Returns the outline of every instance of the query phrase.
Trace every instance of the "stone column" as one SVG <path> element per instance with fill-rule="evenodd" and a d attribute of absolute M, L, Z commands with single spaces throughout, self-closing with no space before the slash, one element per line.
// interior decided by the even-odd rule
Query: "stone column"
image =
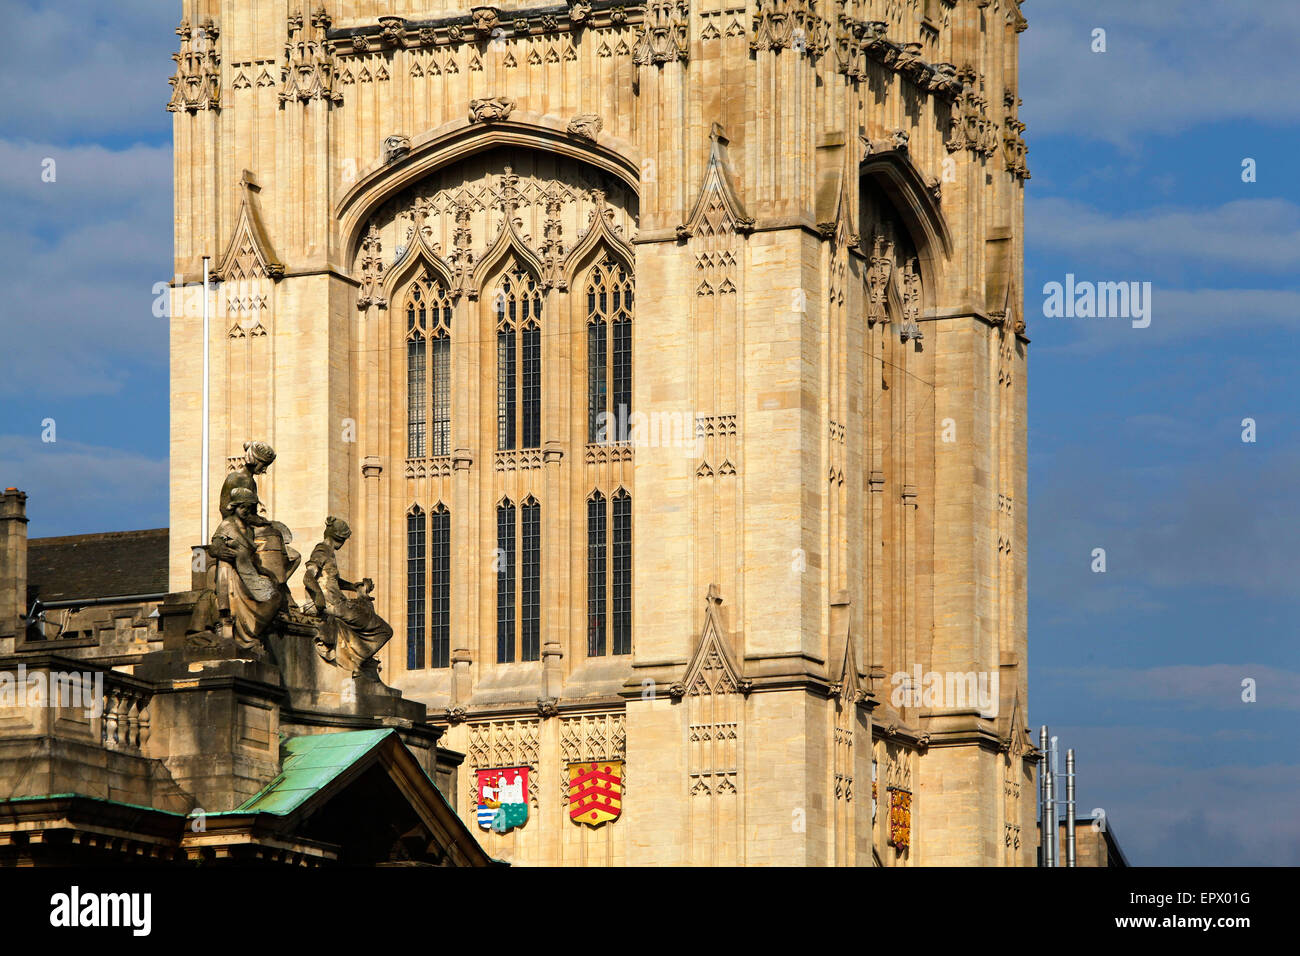
<path fill-rule="evenodd" d="M 0 653 L 12 653 L 17 639 L 22 638 L 25 625 L 27 585 L 27 518 L 25 514 L 26 494 L 10 486 L 0 496 Z"/>

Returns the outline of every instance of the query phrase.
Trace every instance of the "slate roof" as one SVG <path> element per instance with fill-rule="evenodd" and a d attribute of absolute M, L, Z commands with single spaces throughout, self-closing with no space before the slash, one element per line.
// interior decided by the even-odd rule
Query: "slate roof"
<path fill-rule="evenodd" d="M 29 539 L 28 544 L 28 603 L 37 598 L 47 602 L 164 593 L 168 591 L 168 528 Z"/>

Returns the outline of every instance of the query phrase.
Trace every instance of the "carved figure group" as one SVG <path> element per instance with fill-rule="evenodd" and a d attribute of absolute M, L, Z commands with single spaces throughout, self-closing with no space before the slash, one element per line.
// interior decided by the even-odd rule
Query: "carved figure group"
<path fill-rule="evenodd" d="M 187 634 L 191 645 L 215 645 L 220 634 L 229 634 L 237 648 L 257 658 L 263 656 L 266 636 L 276 618 L 284 612 L 301 612 L 316 620 L 316 649 L 321 657 L 352 674 L 378 678 L 375 655 L 393 635 L 392 627 L 375 612 L 372 579 L 350 582 L 340 575 L 337 555 L 352 533 L 345 520 L 327 517 L 322 541 L 313 550 L 305 568 L 304 583 L 312 603 L 299 610 L 287 583 L 301 561 L 301 555 L 289 546 L 293 537 L 288 527 L 263 513 L 255 478 L 265 473 L 275 459 L 275 451 L 266 442 L 246 442 L 244 461 L 227 476 L 219 498 L 220 522 L 200 558 L 212 562 L 207 585 L 197 599 Z"/>

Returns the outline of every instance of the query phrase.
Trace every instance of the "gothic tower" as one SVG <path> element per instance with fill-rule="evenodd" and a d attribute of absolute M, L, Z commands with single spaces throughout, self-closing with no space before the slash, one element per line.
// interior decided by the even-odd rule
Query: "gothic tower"
<path fill-rule="evenodd" d="M 356 533 L 341 558 L 348 577 L 373 576 L 379 609 L 397 630 L 382 659 L 384 680 L 430 705 L 462 763 L 453 802 L 466 821 L 478 820 L 480 770 L 527 769 L 527 821 L 482 837 L 493 856 L 539 864 L 1032 865 L 1035 753 L 1026 736 L 1025 328 L 1021 308 L 1025 147 L 1017 111 L 1018 0 L 576 0 L 464 8 L 428 0 L 185 0 L 173 87 L 177 274 L 172 327 L 172 587 L 189 588 L 191 545 L 199 544 L 202 341 L 192 289 L 212 259 L 210 481 L 215 488 L 247 439 L 269 440 L 280 454 L 261 499 L 309 548 L 328 513 L 347 518 Z M 600 776 L 593 817 L 572 780 Z"/>

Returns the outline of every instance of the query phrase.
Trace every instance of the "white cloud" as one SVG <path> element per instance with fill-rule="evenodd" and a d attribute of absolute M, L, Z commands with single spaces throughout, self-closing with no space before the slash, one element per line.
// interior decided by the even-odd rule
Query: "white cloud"
<path fill-rule="evenodd" d="M 1058 2 L 1027 5 L 1029 30 L 1021 35 L 1020 90 L 1030 134 L 1053 133 L 1125 144 L 1145 135 L 1178 133 L 1201 124 L 1241 120 L 1283 124 L 1300 120 L 1300 99 L 1293 94 L 1300 85 L 1300 59 L 1294 56 L 1295 37 L 1300 33 L 1300 6 L 1289 0 L 1254 0 L 1246 6 L 1236 0 L 1162 0 L 1158 3 L 1139 3 L 1132 0 L 1091 0 L 1087 4 Z M 1107 52 L 1091 51 L 1093 29 L 1106 30 Z"/>
<path fill-rule="evenodd" d="M 145 0 L 115 0 L 111 5 L 91 0 L 59 0 L 55 2 L 6 4 L 5 15 L 6 34 L 11 38 L 0 66 L 0 100 L 6 104 L 0 130 L 8 136 L 16 129 L 40 132 L 34 135 L 55 140 L 82 139 L 93 136 L 166 132 L 170 125 L 165 107 L 172 91 L 166 82 L 175 70 L 169 57 L 179 46 L 174 31 L 180 19 L 180 4 Z"/>
<path fill-rule="evenodd" d="M 14 435 L 0 435 L 0 486 L 15 486 L 28 493 L 29 535 L 34 537 L 59 534 L 121 530 L 142 526 L 164 526 L 167 522 L 168 494 L 168 462 L 166 457 L 157 458 L 109 447 L 60 439 L 52 443 Z"/>
<path fill-rule="evenodd" d="M 1300 673 L 1256 663 L 1203 665 L 1174 665 L 1146 668 L 1090 667 L 1039 669 L 1036 673 L 1045 677 L 1069 680 L 1079 685 L 1093 698 L 1099 700 L 1170 704 L 1191 709 L 1234 710 L 1243 713 L 1247 710 L 1300 710 Z M 1242 700 L 1242 681 L 1247 678 L 1255 680 L 1256 701 L 1248 704 Z"/>
<path fill-rule="evenodd" d="M 0 141 L 0 199 L 7 211 L 0 229 L 0 282 L 7 291 L 1 317 L 7 346 L 0 354 L 0 394 L 35 390 L 54 395 L 89 395 L 114 393 L 137 365 L 166 366 L 168 321 L 152 314 L 154 283 L 168 280 L 172 267 L 171 148 L 140 146 L 114 152 L 98 146 L 61 147 Z M 39 173 L 42 156 L 54 156 L 58 162 L 56 182 L 42 183 Z"/>
<path fill-rule="evenodd" d="M 1108 214 L 1080 201 L 1060 197 L 1030 198 L 1026 204 L 1026 231 L 1037 253 L 1042 250 L 1080 258 L 1079 278 L 1152 280 L 1188 267 L 1291 276 L 1300 264 L 1300 205 L 1281 198 L 1239 200 L 1206 209 L 1155 207 L 1121 215 Z M 1084 275 L 1085 269 L 1109 270 L 1105 276 Z"/>

